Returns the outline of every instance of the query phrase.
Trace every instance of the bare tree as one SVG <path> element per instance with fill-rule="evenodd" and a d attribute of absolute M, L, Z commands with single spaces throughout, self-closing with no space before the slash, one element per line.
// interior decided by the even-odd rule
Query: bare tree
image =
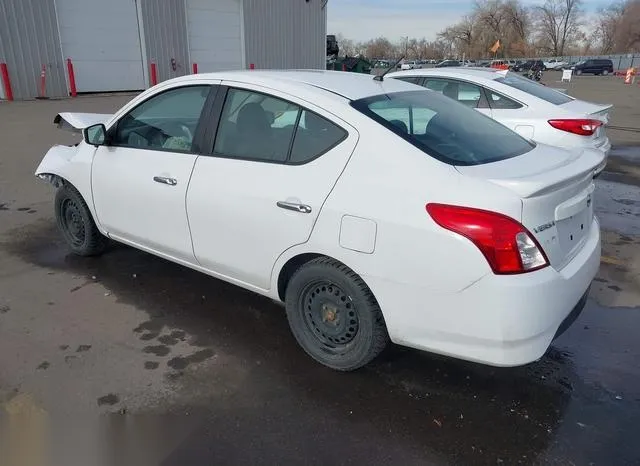
<path fill-rule="evenodd" d="M 354 41 L 345 37 L 345 36 L 341 34 L 337 34 L 336 39 L 338 43 L 340 49 L 339 54 L 341 56 L 349 56 L 351 57 L 357 54 L 357 47 Z"/>
<path fill-rule="evenodd" d="M 468 58 L 472 53 L 472 46 L 474 38 L 474 23 L 472 18 L 468 17 L 464 17 L 460 23 L 449 27 L 438 34 L 439 39 L 448 44 L 452 50 L 455 50 L 460 55 L 464 53 Z"/>
<path fill-rule="evenodd" d="M 537 27 L 540 39 L 540 45 L 546 48 L 555 56 L 560 56 L 564 54 L 566 46 L 575 41 L 580 30 L 582 14 L 581 5 L 581 0 L 545 0 L 544 4 L 535 8 L 537 19 Z"/>
<path fill-rule="evenodd" d="M 383 37 L 379 37 L 370 41 L 365 44 L 366 50 L 366 56 L 370 58 L 386 58 L 395 57 L 397 54 L 397 49 L 388 39 Z"/>
<path fill-rule="evenodd" d="M 613 52 L 616 47 L 616 40 L 617 30 L 620 25 L 624 13 L 625 5 L 623 2 L 619 2 L 598 10 L 598 15 L 596 27 L 594 33 L 600 53 L 605 54 Z"/>
<path fill-rule="evenodd" d="M 628 0 L 623 6 L 620 22 L 616 27 L 615 46 L 615 51 L 625 53 L 640 51 L 640 0 Z"/>

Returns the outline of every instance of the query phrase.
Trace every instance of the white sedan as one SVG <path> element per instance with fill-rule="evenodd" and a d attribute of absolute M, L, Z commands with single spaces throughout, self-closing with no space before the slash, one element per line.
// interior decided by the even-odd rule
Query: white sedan
<path fill-rule="evenodd" d="M 531 142 L 485 116 L 447 98 L 398 80 L 374 78 L 360 74 L 322 71 L 236 72 L 192 75 L 166 81 L 137 96 L 113 115 L 60 113 L 53 122 L 84 135 L 77 145 L 51 147 L 35 174 L 54 185 L 56 222 L 72 253 L 98 256 L 112 239 L 285 303 L 287 318 L 297 341 L 311 357 L 330 368 L 346 371 L 362 367 L 380 353 L 389 342 L 496 366 L 523 365 L 539 358 L 582 309 L 600 261 L 600 230 L 593 211 L 594 174 L 604 160 L 602 152 L 585 149 L 567 151 Z"/>
<path fill-rule="evenodd" d="M 605 126 L 608 122 L 611 105 L 596 104 L 576 99 L 558 90 L 550 88 L 512 72 L 480 68 L 449 68 L 447 69 L 426 69 L 413 71 L 390 73 L 388 77 L 404 80 L 444 94 L 496 120 L 527 138 L 539 142 L 567 149 L 580 148 L 593 148 L 601 150 L 607 157 L 611 149 L 611 144 L 605 132 Z"/>

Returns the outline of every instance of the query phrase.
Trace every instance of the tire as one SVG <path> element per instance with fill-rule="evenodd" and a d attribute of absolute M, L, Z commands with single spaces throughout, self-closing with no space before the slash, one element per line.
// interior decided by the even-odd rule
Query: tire
<path fill-rule="evenodd" d="M 307 354 L 320 363 L 332 369 L 340 371 L 353 371 L 366 365 L 382 352 L 389 342 L 387 330 L 381 310 L 373 294 L 361 278 L 346 266 L 332 259 L 324 257 L 307 262 L 294 273 L 287 286 L 285 300 L 287 317 L 291 330 L 299 344 Z"/>
<path fill-rule="evenodd" d="M 606 70 L 603 70 L 602 74 L 603 76 L 607 76 L 609 73 L 609 71 L 605 69 Z"/>
<path fill-rule="evenodd" d="M 576 73 L 575 74 L 579 76 L 582 75 L 582 70 L 576 70 Z"/>
<path fill-rule="evenodd" d="M 56 223 L 64 238 L 66 243 L 74 254 L 81 256 L 95 256 L 101 254 L 105 249 L 108 243 L 108 239 L 100 233 L 96 226 L 89 209 L 86 203 L 78 191 L 70 185 L 65 184 L 56 191 L 55 202 L 55 209 Z"/>

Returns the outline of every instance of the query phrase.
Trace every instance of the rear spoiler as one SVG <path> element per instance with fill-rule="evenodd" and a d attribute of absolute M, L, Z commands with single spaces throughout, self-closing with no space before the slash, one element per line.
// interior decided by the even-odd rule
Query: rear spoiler
<path fill-rule="evenodd" d="M 67 112 L 57 114 L 53 121 L 54 124 L 60 129 L 62 129 L 76 133 L 81 133 L 83 129 L 99 123 L 105 124 L 110 120 L 113 115 L 111 114 L 83 113 L 73 113 Z"/>

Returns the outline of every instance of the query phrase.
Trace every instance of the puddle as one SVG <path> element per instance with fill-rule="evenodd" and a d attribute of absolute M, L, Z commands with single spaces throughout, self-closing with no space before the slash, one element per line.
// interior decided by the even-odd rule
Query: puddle
<path fill-rule="evenodd" d="M 632 146 L 626 147 L 613 147 L 610 153 L 610 157 L 616 157 L 624 159 L 628 161 L 640 163 L 640 147 Z"/>
<path fill-rule="evenodd" d="M 594 200 L 595 212 L 601 222 L 601 228 L 605 230 L 612 230 L 624 235 L 636 236 L 640 234 L 640 187 L 619 183 L 613 181 L 597 180 Z"/>

